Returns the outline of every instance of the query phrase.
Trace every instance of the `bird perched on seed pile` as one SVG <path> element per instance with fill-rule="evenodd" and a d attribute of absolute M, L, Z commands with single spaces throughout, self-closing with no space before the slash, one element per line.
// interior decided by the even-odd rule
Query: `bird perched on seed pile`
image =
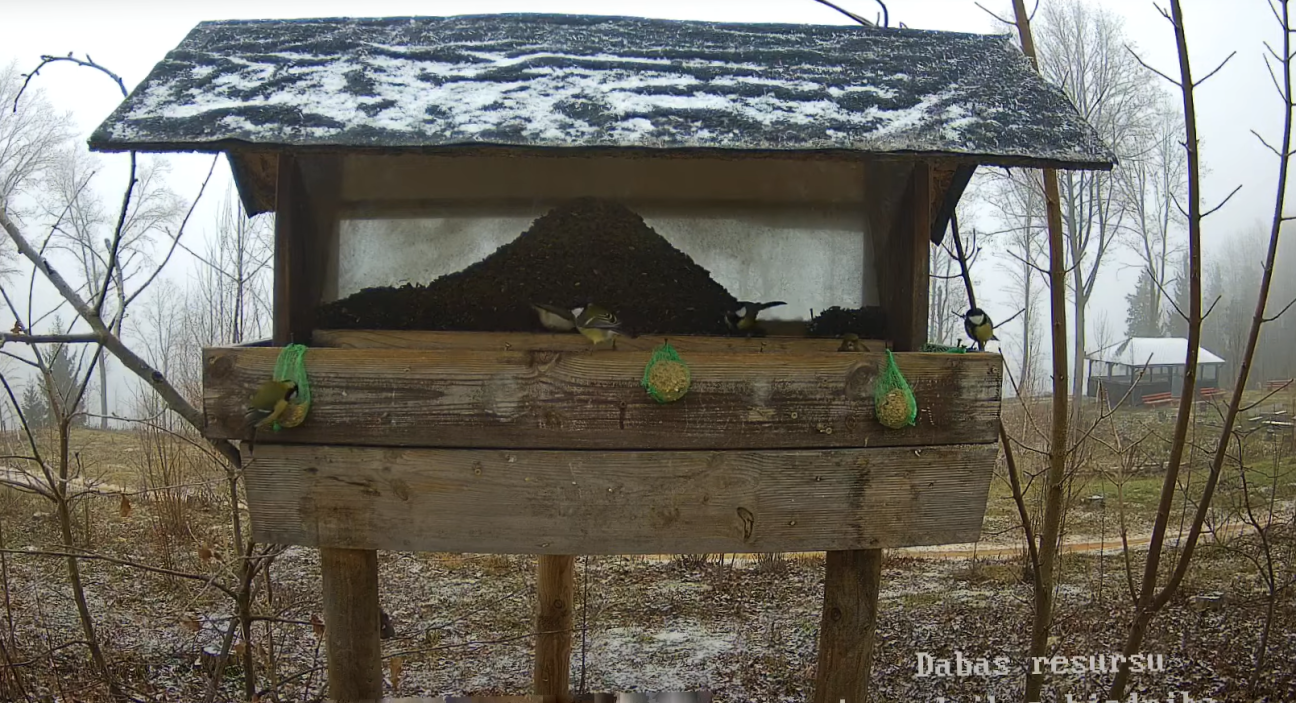
<path fill-rule="evenodd" d="M 998 341 L 995 335 L 993 323 L 988 315 L 979 308 L 973 307 L 965 314 L 964 319 L 965 330 L 969 338 L 977 344 L 979 351 L 984 351 L 986 343 L 990 341 Z"/>
<path fill-rule="evenodd" d="M 757 330 L 757 316 L 761 311 L 786 304 L 783 300 L 763 303 L 746 301 L 740 301 L 735 309 L 726 312 L 725 321 L 731 330 L 746 332 L 751 332 Z"/>
<path fill-rule="evenodd" d="M 597 305 L 591 303 L 575 314 L 574 323 L 577 330 L 596 345 L 609 340 L 622 333 L 620 322 L 615 314 Z"/>
<path fill-rule="evenodd" d="M 549 330 L 559 332 L 575 330 L 575 315 L 574 311 L 543 303 L 531 303 L 532 307 L 537 311 L 541 324 Z"/>
<path fill-rule="evenodd" d="M 251 428 L 262 429 L 269 426 L 281 417 L 288 408 L 289 403 L 296 394 L 297 388 L 296 383 L 290 380 L 271 380 L 261 384 L 251 398 L 244 416 L 246 426 Z"/>

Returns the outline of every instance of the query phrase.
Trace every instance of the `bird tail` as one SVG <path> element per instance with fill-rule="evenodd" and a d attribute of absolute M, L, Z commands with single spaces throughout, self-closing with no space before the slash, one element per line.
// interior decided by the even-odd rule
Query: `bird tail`
<path fill-rule="evenodd" d="M 786 305 L 786 302 L 782 301 L 773 301 L 769 302 L 762 303 L 757 306 L 759 310 L 763 310 L 774 307 L 779 306 Z"/>

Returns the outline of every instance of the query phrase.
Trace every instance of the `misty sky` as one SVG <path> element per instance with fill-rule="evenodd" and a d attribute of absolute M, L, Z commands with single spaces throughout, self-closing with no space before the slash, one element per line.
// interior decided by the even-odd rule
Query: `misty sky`
<path fill-rule="evenodd" d="M 851 20 L 811 0 L 758 1 L 654 0 L 473 0 L 367 0 L 361 3 L 332 0 L 226 0 L 222 2 L 176 2 L 172 0 L 0 0 L 4 41 L 0 43 L 0 65 L 16 59 L 21 69 L 36 65 L 41 54 L 86 54 L 120 74 L 130 89 L 201 20 L 351 16 L 394 16 L 508 12 L 548 12 L 614 14 L 680 19 L 792 22 L 844 24 Z M 1209 255 L 1227 256 L 1226 242 L 1239 230 L 1267 225 L 1273 206 L 1276 160 L 1249 131 L 1254 129 L 1277 143 L 1281 125 L 1281 107 L 1262 62 L 1263 40 L 1277 45 L 1281 36 L 1264 0 L 1183 0 L 1196 74 L 1203 74 L 1234 50 L 1237 54 L 1224 71 L 1200 88 L 1197 100 L 1199 125 L 1205 166 L 1204 201 L 1208 208 L 1239 184 L 1243 188 L 1227 207 L 1207 220 L 1203 235 Z M 37 80 L 52 103 L 73 113 L 83 139 L 122 101 L 116 87 L 100 75 L 68 64 L 48 67 Z M 917 28 L 980 32 L 1008 31 L 969 0 L 890 0 L 891 22 Z M 1148 0 L 1093 0 L 1124 17 L 1129 42 L 1148 63 L 1177 76 L 1172 29 Z M 1123 264 L 1136 261 L 1127 251 L 1116 251 L 1093 303 L 1107 308 L 1116 335 L 1124 331 L 1124 296 L 1133 286 L 1135 272 Z M 195 193 L 212 157 L 201 155 L 173 155 L 172 188 L 188 198 Z M 223 158 L 218 165 L 219 177 L 196 216 L 193 235 L 203 236 L 230 179 Z M 125 156 L 104 155 L 105 165 L 117 172 L 115 180 L 102 180 L 105 201 L 114 200 L 125 168 Z M 982 296 L 995 304 L 993 263 L 980 263 Z M 842 0 L 844 6 L 869 18 L 878 12 L 874 0 Z M 982 4 L 1009 15 L 1007 0 L 984 0 Z"/>

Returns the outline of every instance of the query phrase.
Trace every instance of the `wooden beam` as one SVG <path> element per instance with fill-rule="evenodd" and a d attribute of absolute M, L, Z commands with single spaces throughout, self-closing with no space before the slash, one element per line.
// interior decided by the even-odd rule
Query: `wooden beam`
<path fill-rule="evenodd" d="M 536 635 L 533 672 L 533 686 L 535 695 L 550 696 L 559 701 L 569 701 L 571 696 L 570 669 L 573 636 L 574 574 L 575 557 L 571 555 L 541 555 L 537 562 L 537 594 Z"/>
<path fill-rule="evenodd" d="M 628 153 L 593 155 L 533 151 L 499 155 L 346 155 L 341 198 L 348 206 L 411 203 L 425 204 L 503 201 L 556 202 L 583 197 L 607 198 L 625 202 L 726 202 L 822 205 L 859 204 L 865 163 L 861 160 L 812 160 L 801 157 L 738 159 L 724 157 L 678 158 L 638 158 Z"/>
<path fill-rule="evenodd" d="M 259 542 L 345 548 L 519 554 L 625 554 L 791 552 L 972 542 L 979 537 L 997 444 L 809 451 L 678 452 L 453 450 L 258 444 L 254 460 L 245 471 L 254 538 Z"/>
<path fill-rule="evenodd" d="M 257 441 L 351 445 L 576 449 L 737 449 L 861 447 L 995 442 L 1000 405 L 1002 362 L 1000 355 L 915 353 L 896 357 L 919 402 L 918 426 L 897 430 L 886 429 L 874 419 L 874 389 L 885 355 L 869 353 L 770 354 L 681 352 L 693 375 L 689 393 L 676 403 L 658 404 L 640 385 L 650 352 L 583 351 L 578 353 L 446 351 L 315 348 L 308 352 L 305 361 L 312 389 L 312 407 L 303 425 L 276 433 L 262 430 Z M 273 371 L 279 348 L 219 348 L 205 350 L 204 401 L 208 437 L 240 438 L 246 397 Z"/>
<path fill-rule="evenodd" d="M 931 211 L 932 215 L 930 238 L 933 244 L 941 244 L 956 208 L 977 167 L 973 164 L 952 165 L 946 164 L 941 169 L 933 171 L 933 182 L 931 195 L 932 203 Z"/>
<path fill-rule="evenodd" d="M 313 346 L 330 348 L 513 351 L 590 352 L 590 341 L 578 334 L 541 334 L 508 332 L 417 331 L 382 330 L 316 330 L 313 335 Z M 599 352 L 650 351 L 667 341 L 681 354 L 700 352 L 766 353 L 789 353 L 835 352 L 841 347 L 841 339 L 809 338 L 802 335 L 788 336 L 770 336 L 759 338 L 696 336 L 645 336 L 633 338 L 618 338 L 615 349 L 604 349 Z M 891 346 L 886 340 L 861 340 L 857 343 L 858 351 L 882 352 Z M 767 327 L 786 323 L 782 321 L 761 322 Z"/>
<path fill-rule="evenodd" d="M 887 253 L 876 262 L 882 302 L 887 315 L 889 335 L 896 351 L 914 351 L 927 342 L 930 256 L 932 169 L 923 161 L 914 166 L 895 226 L 886 236 L 881 249 Z"/>
<path fill-rule="evenodd" d="M 298 157 L 288 152 L 278 155 L 275 233 L 275 257 L 273 297 L 274 336 L 276 340 L 309 344 L 313 333 L 315 309 L 330 286 L 336 288 L 336 268 L 329 263 L 336 258 L 338 222 L 337 207 L 337 191 L 340 186 L 339 157 L 320 156 Z"/>
<path fill-rule="evenodd" d="M 817 703 L 864 703 L 867 699 L 876 627 L 877 608 L 881 577 L 882 550 L 878 549 L 829 551 L 826 556 L 826 578 L 819 641 L 819 655 L 813 701 Z"/>
<path fill-rule="evenodd" d="M 382 697 L 383 687 L 380 653 L 380 622 L 378 606 L 377 555 L 373 550 L 321 549 L 321 569 L 323 580 L 323 607 L 325 614 L 326 649 L 330 700 L 345 703 L 374 700 Z"/>

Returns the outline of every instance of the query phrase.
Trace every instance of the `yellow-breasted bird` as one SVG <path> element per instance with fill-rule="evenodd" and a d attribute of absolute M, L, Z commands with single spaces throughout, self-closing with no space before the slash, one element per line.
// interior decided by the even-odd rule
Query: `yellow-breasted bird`
<path fill-rule="evenodd" d="M 591 303 L 583 308 L 575 315 L 574 324 L 579 331 L 596 345 L 602 342 L 613 339 L 616 335 L 621 334 L 620 322 L 615 314 L 597 305 Z"/>
<path fill-rule="evenodd" d="M 977 344 L 979 351 L 984 351 L 986 343 L 990 341 L 999 341 L 995 335 L 993 322 L 987 314 L 979 308 L 973 307 L 964 316 L 965 331 L 969 338 Z"/>
<path fill-rule="evenodd" d="M 281 417 L 288 408 L 289 403 L 296 394 L 297 388 L 296 383 L 290 380 L 277 381 L 271 380 L 262 383 L 251 397 L 245 415 L 246 426 L 256 429 L 262 429 L 269 426 Z"/>
<path fill-rule="evenodd" d="M 757 317 L 760 312 L 766 309 L 787 304 L 783 301 L 761 302 L 740 301 L 735 309 L 726 312 L 725 320 L 730 329 L 740 331 L 748 331 L 756 329 Z"/>
<path fill-rule="evenodd" d="M 576 329 L 574 311 L 547 304 L 539 303 L 530 304 L 536 311 L 543 326 L 549 330 L 558 332 L 569 331 Z"/>

